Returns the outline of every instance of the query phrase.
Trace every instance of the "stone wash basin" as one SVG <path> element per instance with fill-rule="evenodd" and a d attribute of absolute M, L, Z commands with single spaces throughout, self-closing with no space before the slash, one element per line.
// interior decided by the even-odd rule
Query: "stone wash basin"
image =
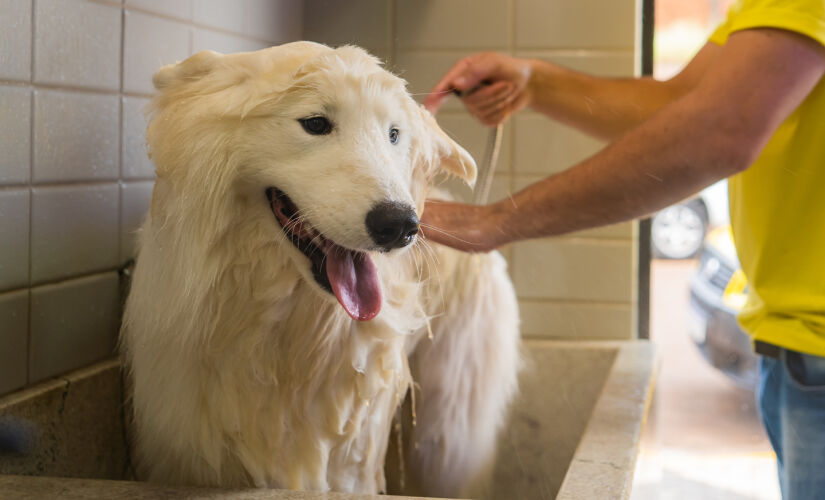
<path fill-rule="evenodd" d="M 651 396 L 655 358 L 652 346 L 645 342 L 587 342 L 526 340 L 527 365 L 521 376 L 521 392 L 501 438 L 491 489 L 486 497 L 492 499 L 619 499 L 628 498 L 640 436 Z M 225 490 L 167 487 L 131 481 L 123 423 L 121 379 L 118 360 L 109 360 L 0 399 L 0 428 L 20 430 L 15 445 L 26 453 L 0 453 L 0 498 L 172 498 L 337 499 L 371 499 L 403 497 L 294 492 L 277 490 Z"/>

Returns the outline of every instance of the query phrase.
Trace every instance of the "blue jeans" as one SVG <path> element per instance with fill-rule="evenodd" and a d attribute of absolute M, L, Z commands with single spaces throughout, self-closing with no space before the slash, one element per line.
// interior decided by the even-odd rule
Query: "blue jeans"
<path fill-rule="evenodd" d="M 777 456 L 780 487 L 784 500 L 825 500 L 825 358 L 800 353 L 782 349 L 779 360 L 762 356 L 757 400 L 768 436 Z"/>

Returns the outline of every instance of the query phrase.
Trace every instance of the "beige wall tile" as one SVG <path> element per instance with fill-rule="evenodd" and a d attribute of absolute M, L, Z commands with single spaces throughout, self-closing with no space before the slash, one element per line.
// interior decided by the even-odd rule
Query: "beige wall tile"
<path fill-rule="evenodd" d="M 154 182 L 149 180 L 141 182 L 132 182 L 121 184 L 121 209 L 120 232 L 120 262 L 124 263 L 136 255 L 137 231 L 143 222 L 150 206 Z"/>
<path fill-rule="evenodd" d="M 390 37 L 390 28 L 389 17 L 391 2 L 384 0 L 350 0 L 343 2 L 336 0 L 304 0 L 304 11 L 303 38 L 333 46 L 353 44 L 372 50 L 378 49 L 385 54 L 389 53 Z"/>
<path fill-rule="evenodd" d="M 60 186 L 56 187 L 38 187 L 33 189 L 31 224 L 31 283 L 42 283 L 116 267 L 118 259 L 119 236 L 118 232 L 119 222 L 118 212 L 119 200 L 118 184 L 108 184 Z"/>
<path fill-rule="evenodd" d="M 205 50 L 213 50 L 224 54 L 253 51 L 265 48 L 270 45 L 266 42 L 254 40 L 240 36 L 223 33 L 203 28 L 195 28 L 193 35 L 193 47 L 192 52 L 195 53 Z"/>
<path fill-rule="evenodd" d="M 634 50 L 624 50 L 616 52 L 606 52 L 578 50 L 574 51 L 517 51 L 516 56 L 544 60 L 576 71 L 598 76 L 613 77 L 629 77 L 634 75 L 635 67 Z"/>
<path fill-rule="evenodd" d="M 29 88 L 3 85 L 0 90 L 0 144 L 0 184 L 20 184 L 27 183 L 30 178 L 30 149 L 32 106 L 32 93 Z"/>
<path fill-rule="evenodd" d="M 192 19 L 193 0 L 125 0 L 125 6 L 128 8 L 136 8 L 180 19 L 180 20 L 189 21 Z M 199 4 L 203 0 L 197 0 Z"/>
<path fill-rule="evenodd" d="M 29 270 L 30 250 L 29 246 L 30 234 L 30 193 L 28 188 L 20 189 L 6 189 L 0 190 L 0 243 L 0 286 L 0 291 L 29 286 Z M 0 329 L 2 329 L 2 322 L 0 322 Z"/>
<path fill-rule="evenodd" d="M 120 319 L 120 307 L 119 280 L 116 271 L 34 288 L 31 292 L 31 333 L 29 359 L 29 383 L 33 383 L 89 364 L 114 354 Z"/>
<path fill-rule="evenodd" d="M 449 176 L 445 175 L 437 180 L 437 187 L 441 190 L 445 190 L 451 194 L 453 199 L 467 203 L 471 203 L 473 199 L 473 190 L 462 180 L 454 176 Z M 488 202 L 494 202 L 508 197 L 510 193 L 509 180 L 509 176 L 495 176 L 492 181 Z"/>
<path fill-rule="evenodd" d="M 590 229 L 569 234 L 561 237 L 596 238 L 621 239 L 631 240 L 635 238 L 637 222 L 633 221 L 626 222 Z M 543 179 L 543 176 L 515 176 L 513 180 L 513 194 L 517 193 L 530 185 Z"/>
<path fill-rule="evenodd" d="M 40 89 L 34 92 L 34 152 L 32 178 L 35 183 L 50 183 L 71 181 L 114 180 L 118 178 L 119 172 L 118 163 L 120 110 L 117 96 L 82 92 L 70 92 Z"/>
<path fill-rule="evenodd" d="M 183 60 L 191 54 L 190 41 L 190 25 L 134 11 L 127 11 L 125 15 L 123 60 L 123 88 L 128 92 L 150 94 L 154 92 L 152 77 L 161 66 Z"/>
<path fill-rule="evenodd" d="M 553 121 L 537 113 L 526 112 L 518 115 L 512 119 L 514 156 L 513 170 L 516 175 L 533 174 L 547 175 L 562 171 L 594 154 L 604 147 L 604 143 L 572 128 Z"/>
<path fill-rule="evenodd" d="M 242 0 L 247 2 L 247 24 L 246 33 L 250 36 L 278 44 L 301 39 L 303 22 L 303 0 Z"/>
<path fill-rule="evenodd" d="M 193 6 L 193 19 L 195 23 L 209 26 L 237 33 L 245 33 L 247 26 L 247 2 L 243 0 L 237 0 L 229 2 L 224 0 L 195 0 Z"/>
<path fill-rule="evenodd" d="M 123 118 L 122 131 L 122 152 L 121 177 L 129 179 L 146 179 L 155 177 L 155 165 L 148 156 L 145 137 L 147 124 L 145 113 L 150 99 L 135 97 L 124 97 L 122 101 Z"/>
<path fill-rule="evenodd" d="M 405 1 L 396 1 L 396 34 L 398 47 L 402 49 L 417 48 L 450 48 L 478 50 L 483 49 L 505 49 L 509 47 L 510 32 L 509 1 L 499 0 L 453 0 L 447 1 L 431 0 Z"/>
<path fill-rule="evenodd" d="M 636 10 L 635 0 L 579 0 L 559 1 L 537 0 L 515 0 L 515 40 L 518 48 L 621 48 L 632 49 L 635 42 L 635 30 Z"/>
<path fill-rule="evenodd" d="M 470 153 L 479 165 L 483 162 L 488 143 L 491 139 L 491 135 L 494 129 L 481 124 L 466 112 L 452 112 L 446 111 L 437 115 L 437 120 L 442 129 Z M 501 147 L 496 172 L 502 174 L 509 172 L 509 161 L 511 153 L 512 126 L 504 125 Z"/>
<path fill-rule="evenodd" d="M 28 358 L 27 354 L 29 319 L 29 289 L 0 295 L 0 356 L 0 395 L 1 395 L 24 386 L 27 381 L 27 370 Z"/>
<path fill-rule="evenodd" d="M 120 86 L 120 70 L 121 12 L 119 8 L 90 2 L 73 0 L 39 0 L 35 5 L 35 31 L 34 80 L 38 83 L 62 84 L 111 90 L 118 90 Z"/>
<path fill-rule="evenodd" d="M 32 1 L 10 0 L 0 0 L 0 48 L 0 79 L 7 79 L 23 81 L 27 81 L 31 78 L 32 30 Z"/>
<path fill-rule="evenodd" d="M 566 303 L 546 302 L 521 299 L 519 304 L 521 316 L 521 329 L 523 337 L 554 338 L 596 339 L 618 340 L 627 338 L 631 327 L 633 306 L 629 304 Z"/>
<path fill-rule="evenodd" d="M 582 239 L 546 239 L 520 243 L 513 246 L 513 262 L 511 273 L 519 297 L 526 299 L 557 299 L 585 301 L 628 302 L 632 300 L 634 279 L 632 266 L 633 246 L 632 242 L 586 240 Z"/>

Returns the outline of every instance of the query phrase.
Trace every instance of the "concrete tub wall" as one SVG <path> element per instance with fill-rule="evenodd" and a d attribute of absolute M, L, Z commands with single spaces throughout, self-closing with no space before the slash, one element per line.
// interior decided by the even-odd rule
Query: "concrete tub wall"
<path fill-rule="evenodd" d="M 521 393 L 513 407 L 503 433 L 489 491 L 485 498 L 619 499 L 628 496 L 639 438 L 650 396 L 653 371 L 653 351 L 648 343 L 528 341 L 525 346 L 527 365 L 520 378 Z M 18 439 L 28 454 L 0 454 L 0 485 L 0 498 L 28 491 L 31 497 L 73 496 L 80 499 L 119 492 L 130 497 L 177 497 L 190 490 L 129 482 L 68 481 L 60 478 L 129 479 L 131 473 L 123 427 L 123 414 L 120 372 L 117 360 L 111 360 L 0 399 L 0 428 L 20 430 L 21 422 L 29 422 L 30 440 Z M 271 490 L 254 492 L 254 498 L 373 498 L 369 496 L 304 494 Z M 208 498 L 239 498 L 240 491 L 210 490 Z M 13 475 L 47 476 L 36 479 Z"/>

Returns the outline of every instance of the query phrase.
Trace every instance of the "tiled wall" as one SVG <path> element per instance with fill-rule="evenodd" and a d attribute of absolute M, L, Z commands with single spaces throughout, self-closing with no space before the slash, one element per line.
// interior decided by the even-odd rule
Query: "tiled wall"
<path fill-rule="evenodd" d="M 113 352 L 121 313 L 117 269 L 133 255 L 133 233 L 147 210 L 153 184 L 154 168 L 144 152 L 144 108 L 152 91 L 151 77 L 156 68 L 207 48 L 225 52 L 251 50 L 301 38 L 302 1 L 298 0 L 0 0 L 0 394 L 98 360 Z"/>
<path fill-rule="evenodd" d="M 365 0 L 304 0 L 304 37 L 335 45 L 345 43 L 358 43 L 386 60 L 392 69 L 408 80 L 410 90 L 418 95 L 428 92 L 455 60 L 476 51 L 491 50 L 555 62 L 581 71 L 610 76 L 632 76 L 635 71 L 637 7 L 635 0 L 434 0 L 403 1 Z M 526 336 L 589 339 L 621 339 L 635 337 L 636 264 L 635 223 L 627 223 L 552 239 L 522 243 L 504 249 L 521 303 L 522 331 Z M 604 144 L 528 110 L 517 115 L 506 125 L 503 146 L 491 197 L 500 199 L 538 179 L 564 169 L 599 150 Z M 483 155 L 488 131 L 463 111 L 459 103 L 450 99 L 438 116 L 438 121 L 479 159 Z M 468 195 L 468 189 L 457 193 Z"/>

